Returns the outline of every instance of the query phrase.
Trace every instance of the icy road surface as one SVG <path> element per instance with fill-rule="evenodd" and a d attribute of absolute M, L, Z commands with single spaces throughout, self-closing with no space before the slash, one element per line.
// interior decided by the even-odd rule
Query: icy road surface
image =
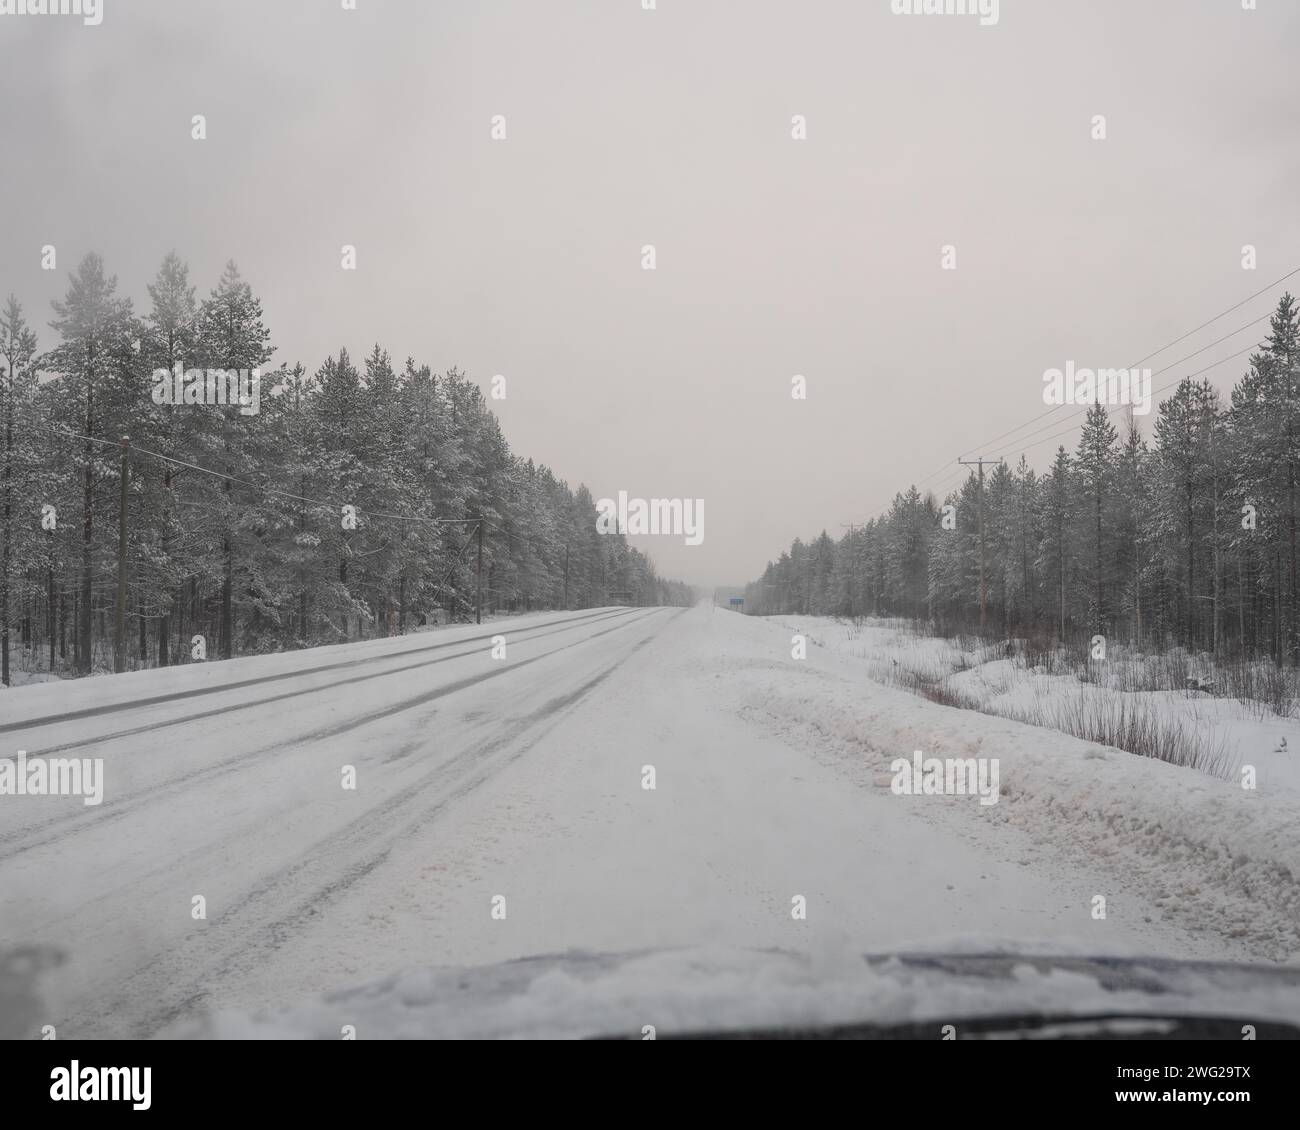
<path fill-rule="evenodd" d="M 98 808 L 73 797 L 0 797 L 0 951 L 31 945 L 62 958 L 8 1016 L 27 1036 L 53 1023 L 60 1037 L 148 1037 L 214 1010 L 281 1007 L 416 967 L 481 964 L 566 950 L 621 951 L 667 946 L 780 947 L 830 960 L 871 951 L 972 948 L 1281 962 L 1300 953 L 1294 802 L 1017 723 L 946 708 L 869 681 L 853 659 L 818 649 L 792 660 L 789 628 L 701 605 L 693 609 L 607 609 L 545 614 L 311 651 L 24 688 L 0 693 L 0 756 L 102 757 L 106 796 Z M 920 748 L 928 755 L 1002 757 L 1002 797 L 994 806 L 970 797 L 897 797 L 888 790 L 888 762 Z M 505 636 L 506 657 L 494 659 L 492 636 Z M 796 896 L 806 900 L 806 919 L 791 915 Z M 1094 896 L 1106 897 L 1106 918 L 1094 916 Z M 355 768 L 356 789 L 342 787 L 346 766 Z"/>

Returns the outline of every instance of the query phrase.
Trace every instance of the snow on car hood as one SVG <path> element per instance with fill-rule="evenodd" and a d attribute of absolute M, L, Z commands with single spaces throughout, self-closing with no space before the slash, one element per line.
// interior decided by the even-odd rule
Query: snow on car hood
<path fill-rule="evenodd" d="M 358 1039 L 642 1037 L 648 1025 L 658 1037 L 725 1030 L 932 1022 L 937 1026 L 988 1015 L 1130 1013 L 1232 1017 L 1243 1022 L 1276 1021 L 1300 1024 L 1300 967 L 1230 965 L 1160 959 L 1032 956 L 1003 953 L 919 953 L 830 958 L 784 951 L 701 947 L 613 954 L 578 952 L 531 957 L 478 967 L 414 969 L 283 1009 L 257 1012 L 217 1011 L 164 1032 L 168 1038 L 340 1039 L 350 1028 Z"/>

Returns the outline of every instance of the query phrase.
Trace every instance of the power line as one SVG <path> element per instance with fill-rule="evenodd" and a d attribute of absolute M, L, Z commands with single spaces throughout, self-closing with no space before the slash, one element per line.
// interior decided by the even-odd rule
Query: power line
<path fill-rule="evenodd" d="M 1225 362 L 1252 351 L 1258 348 L 1258 343 L 1253 343 L 1244 348 L 1222 358 L 1203 369 L 1183 377 L 1152 390 L 1152 396 L 1178 384 L 1210 370 Z M 1061 422 L 1057 420 L 1043 426 L 1015 441 L 1013 448 L 1018 446 L 1033 436 L 1039 434 Z M 1156 371 L 1152 375 L 1165 372 L 1180 365 L 1205 350 L 1201 349 L 1181 359 L 1177 362 Z M 1229 337 L 1231 337 L 1249 327 L 1249 324 L 1215 341 L 1204 348 L 1207 349 L 1221 343 Z M 1073 406 L 1075 411 L 1086 411 L 1087 405 L 1081 406 Z M 1056 411 L 1063 407 L 1072 407 L 1068 405 L 1059 405 L 1051 411 Z M 1037 446 L 1036 443 L 1028 447 Z M 1027 447 L 1019 450 L 1027 450 Z M 1075 424 L 1070 427 L 1079 426 Z"/>
<path fill-rule="evenodd" d="M 1265 287 L 1209 319 L 1194 329 L 1186 332 L 1127 367 L 1132 369 L 1137 367 L 1217 321 L 1223 317 L 1265 293 L 1300 272 L 1300 267 L 1297 267 Z M 1046 413 L 1042 413 L 1019 425 L 997 436 L 980 446 L 986 447 L 1026 427 L 1061 407 L 1057 406 Z M 1213 346 L 1271 315 L 1271 310 L 1246 325 L 1204 348 L 1209 348 Z M 962 457 L 966 457 L 973 451 L 980 448 L 974 448 L 962 453 Z M 1204 352 L 1203 348 L 1196 353 Z M 1198 355 L 1194 353 L 1188 357 Z"/>
<path fill-rule="evenodd" d="M 1245 348 L 1227 356 L 1198 371 L 1186 375 L 1157 388 L 1152 391 L 1152 396 L 1203 374 L 1228 361 L 1255 350 L 1258 346 L 1253 344 Z M 1065 435 L 1082 426 L 1083 421 L 1076 421 L 1062 430 L 1035 442 L 1020 450 L 1028 450 Z M 1115 408 L 1126 407 L 1121 405 L 1107 410 L 1109 414 L 1113 414 Z M 1086 409 L 1080 408 L 1075 411 L 1086 411 Z"/>
<path fill-rule="evenodd" d="M 1224 317 L 1273 289 L 1294 276 L 1300 273 L 1300 266 L 1297 266 L 1264 287 L 1175 338 L 1127 367 L 1133 369 L 1199 332 Z M 994 437 L 985 443 L 963 452 L 960 458 L 965 458 L 975 451 L 985 450 L 993 444 L 1012 435 L 1067 406 L 1058 405 Z M 1214 342 L 1157 371 L 1164 372 L 1181 364 L 1272 315 L 1271 310 Z M 1221 359 L 1208 367 L 1181 379 L 1189 379 L 1258 347 L 1253 345 Z M 919 488 L 942 473 L 952 463 L 946 462 L 924 477 L 909 484 Z M 1035 447 L 1049 440 L 1072 431 L 1080 425 L 1076 422 L 1066 429 L 1030 446 Z M 888 501 L 866 514 L 867 519 L 876 518 L 889 505 Z M 1153 395 L 1181 382 L 1175 381 L 1153 391 Z M 1021 438 L 1021 442 L 1046 429 L 1041 428 Z M 950 474 L 943 482 L 948 482 L 954 477 Z M 1052 427 L 1055 421 L 1045 426 Z M 895 490 L 895 496 L 901 492 Z M 938 486 L 930 488 L 938 490 Z"/>
<path fill-rule="evenodd" d="M 1203 374 L 1226 362 L 1257 349 L 1257 344 L 1253 344 L 1224 357 L 1201 369 L 1169 382 L 1152 390 L 1152 396 L 1169 389 Z M 1081 427 L 1085 421 L 1077 419 L 1062 429 L 1023 447 L 1016 446 L 1020 454 L 1067 435 Z M 1127 406 L 1120 405 L 1107 409 L 1109 415 L 1113 415 L 1114 411 L 1118 408 Z M 1086 407 L 1076 407 L 1076 412 L 1086 412 Z M 1028 439 L 1037 432 L 1021 438 Z"/>
<path fill-rule="evenodd" d="M 131 452 L 146 455 L 170 464 L 183 467 L 260 492 L 312 505 L 338 509 L 347 504 L 332 500 L 315 499 L 242 479 L 167 455 L 132 445 Z M 361 507 L 355 507 L 356 511 L 371 517 L 413 522 L 436 526 L 482 523 L 500 532 L 506 532 L 489 521 L 481 518 L 443 519 L 368 510 Z M 119 442 L 99 437 L 88 436 L 63 428 L 51 426 L 53 430 L 69 437 L 118 448 Z"/>

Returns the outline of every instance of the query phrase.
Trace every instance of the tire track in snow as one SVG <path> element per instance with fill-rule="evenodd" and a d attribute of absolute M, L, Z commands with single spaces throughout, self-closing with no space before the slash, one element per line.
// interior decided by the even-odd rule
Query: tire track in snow
<path fill-rule="evenodd" d="M 396 844 L 424 827 L 447 808 L 524 755 L 631 657 L 656 639 L 678 614 L 654 620 L 651 631 L 578 687 L 550 699 L 526 715 L 510 720 L 503 732 L 472 745 L 435 766 L 408 787 L 376 805 L 290 863 L 261 878 L 247 894 L 197 934 L 191 934 L 169 954 L 154 958 L 119 982 L 113 999 L 95 1002 L 94 1014 L 59 1021 L 73 1033 L 100 1026 L 105 1018 L 131 1013 L 137 1001 L 157 1002 L 153 1008 L 126 1023 L 133 1038 L 150 1038 L 212 997 L 213 986 L 292 941 L 300 928 L 385 863 Z M 203 958 L 201 951 L 216 944 L 220 952 Z M 414 705 L 431 697 L 424 694 L 410 701 Z M 597 633 L 607 634 L 631 624 Z M 641 616 L 633 624 L 653 619 Z M 308 884 L 308 893 L 295 894 Z"/>
<path fill-rule="evenodd" d="M 140 726 L 68 742 L 28 752 L 28 758 L 40 757 L 170 727 L 306 695 L 473 655 L 479 648 L 450 655 L 423 660 L 318 686 L 303 688 L 266 698 L 240 702 L 172 719 L 161 719 Z M 212 694 L 273 681 L 299 677 L 337 668 L 354 667 L 366 663 L 403 658 L 412 654 L 488 640 L 493 636 L 483 636 L 402 651 L 394 654 L 375 656 L 228 684 L 159 696 L 41 719 L 28 723 L 6 724 L 1 730 L 39 728 L 102 713 L 144 708 L 164 701 L 183 700 L 197 695 Z M 560 626 L 542 625 L 534 629 L 524 629 L 531 639 L 572 630 L 586 620 L 624 617 L 636 609 L 614 613 L 607 612 L 563 622 Z"/>
<path fill-rule="evenodd" d="M 102 827 L 104 822 L 119 819 L 154 801 L 240 770 L 249 762 L 266 755 L 333 737 L 408 709 L 412 709 L 537 662 L 648 618 L 657 610 L 638 616 L 629 613 L 617 614 L 620 623 L 534 657 L 458 681 L 333 726 L 314 731 L 287 743 L 282 739 L 139 790 L 133 797 L 97 811 L 83 806 L 37 825 L 0 833 L 0 864 L 33 849 L 71 838 L 85 830 Z M 265 705 L 290 697 L 333 690 L 337 687 L 478 654 L 477 649 L 335 682 L 328 685 L 216 710 L 142 727 L 96 740 L 102 741 L 197 721 L 250 706 Z M 29 759 L 71 747 L 62 746 L 27 754 Z M 577 625 L 566 625 L 539 634 L 550 635 L 574 629 Z"/>

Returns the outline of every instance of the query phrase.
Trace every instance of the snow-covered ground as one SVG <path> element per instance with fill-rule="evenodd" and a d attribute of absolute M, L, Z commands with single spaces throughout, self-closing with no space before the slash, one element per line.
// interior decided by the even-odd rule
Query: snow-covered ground
<path fill-rule="evenodd" d="M 1144 663 L 1165 662 L 1168 657 L 1134 657 L 1112 646 L 1110 658 L 1091 671 L 1097 682 L 1084 682 L 1068 670 L 1050 674 L 1004 657 L 1003 648 L 919 635 L 903 622 L 871 619 L 855 622 L 831 617 L 771 617 L 789 633 L 802 632 L 813 645 L 860 659 L 872 678 L 893 686 L 934 685 L 971 708 L 1052 728 L 1068 728 L 1067 719 L 1081 712 L 1115 710 L 1123 706 L 1149 713 L 1163 725 L 1212 753 L 1220 777 L 1238 779 L 1243 765 L 1255 768 L 1260 790 L 1292 789 L 1300 806 L 1300 717 L 1277 715 L 1262 704 L 1191 690 L 1124 690 Z M 1207 674 L 1204 664 L 1188 661 L 1190 674 Z"/>
<path fill-rule="evenodd" d="M 690 969 L 725 967 L 728 954 L 776 949 L 805 956 L 799 974 L 773 974 L 763 1016 L 806 1019 L 834 995 L 791 989 L 833 986 L 862 954 L 921 950 L 1130 955 L 1260 962 L 1300 960 L 1300 859 L 1296 795 L 1262 766 L 1259 789 L 1098 746 L 1043 728 L 944 706 L 874 680 L 863 659 L 829 646 L 792 659 L 790 625 L 703 607 L 687 610 L 612 610 L 520 618 L 505 629 L 507 658 L 491 657 L 493 626 L 157 672 L 16 689 L 0 699 L 0 757 L 20 749 L 105 758 L 106 800 L 96 809 L 75 798 L 0 797 L 0 950 L 31 945 L 50 957 L 38 989 L 11 992 L 10 1025 L 32 1034 L 52 1022 L 62 1036 L 303 1031 L 284 1017 L 311 1015 L 353 987 L 368 1001 L 365 1036 L 483 1032 L 462 1014 L 440 1016 L 425 971 L 575 951 L 592 954 L 650 952 L 642 968 L 676 980 L 676 998 L 706 999 Z M 999 758 L 999 803 L 982 806 L 976 797 L 894 795 L 888 764 L 921 749 L 926 755 Z M 553 1020 L 584 995 L 559 972 L 536 985 Z M 762 995 L 765 973 L 740 957 L 731 986 Z M 356 767 L 358 789 L 340 788 L 343 766 Z M 192 916 L 194 896 L 206 898 L 206 919 Z"/>

